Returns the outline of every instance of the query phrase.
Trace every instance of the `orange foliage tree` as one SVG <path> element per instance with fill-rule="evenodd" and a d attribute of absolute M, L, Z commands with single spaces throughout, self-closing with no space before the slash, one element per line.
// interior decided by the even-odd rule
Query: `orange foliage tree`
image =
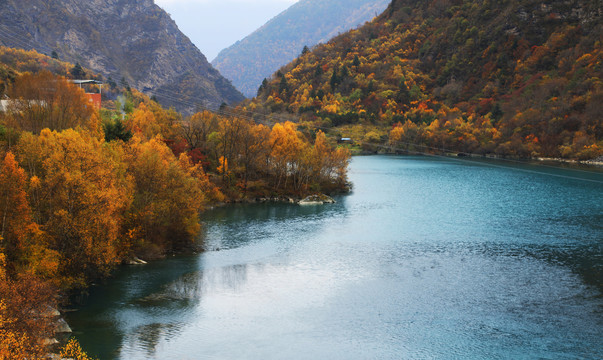
<path fill-rule="evenodd" d="M 129 187 L 125 177 L 120 171 L 120 163 L 103 143 L 89 132 L 69 130 L 58 132 L 44 129 L 39 136 L 26 134 L 22 137 L 19 148 L 22 160 L 36 181 L 32 182 L 32 189 L 34 212 L 37 221 L 50 238 L 48 246 L 60 254 L 60 271 L 66 286 L 83 286 L 87 280 L 99 275 L 107 274 L 114 264 L 121 260 L 120 253 L 125 245 L 121 243 L 120 237 L 121 223 L 125 211 L 129 205 Z"/>
<path fill-rule="evenodd" d="M 46 314 L 48 310 L 56 305 L 53 289 L 46 283 L 29 274 L 19 274 L 16 279 L 11 278 L 5 268 L 5 255 L 0 251 L 0 359 L 41 359 L 45 355 L 45 348 L 39 341 L 51 333 L 52 323 L 50 319 Z"/>
<path fill-rule="evenodd" d="M 46 71 L 35 74 L 26 73 L 18 77 L 13 85 L 9 88 L 8 94 L 11 100 L 9 107 L 9 115 L 6 121 L 8 126 L 21 130 L 38 134 L 42 129 L 61 130 L 80 126 L 96 132 L 100 131 L 98 113 L 88 101 L 83 90 L 62 77 L 54 75 Z"/>
<path fill-rule="evenodd" d="M 47 237 L 33 220 L 26 192 L 27 186 L 27 177 L 24 170 L 18 166 L 13 154 L 9 151 L 0 165 L 0 238 L 4 238 L 0 243 L 0 248 L 3 248 L 13 271 L 26 271 L 47 278 L 53 278 L 56 274 L 58 263 L 58 254 L 46 246 Z"/>

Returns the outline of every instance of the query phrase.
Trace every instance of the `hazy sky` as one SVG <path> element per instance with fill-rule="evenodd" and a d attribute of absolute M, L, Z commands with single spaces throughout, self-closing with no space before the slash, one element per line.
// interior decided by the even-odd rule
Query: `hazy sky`
<path fill-rule="evenodd" d="M 296 2 L 298 0 L 155 0 L 155 3 L 168 12 L 181 30 L 201 51 L 209 61 L 213 60 L 221 50 L 242 39 Z"/>

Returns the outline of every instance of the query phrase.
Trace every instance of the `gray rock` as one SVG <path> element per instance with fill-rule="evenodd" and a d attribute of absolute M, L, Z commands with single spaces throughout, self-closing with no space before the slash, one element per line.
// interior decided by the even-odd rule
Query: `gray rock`
<path fill-rule="evenodd" d="M 322 194 L 316 194 L 314 195 L 310 195 L 303 199 L 298 202 L 299 205 L 318 205 L 329 204 L 336 203 L 334 199 L 326 195 Z"/>
<path fill-rule="evenodd" d="M 72 333 L 72 329 L 69 326 L 64 319 L 60 318 L 56 323 L 54 332 L 57 333 Z"/>
<path fill-rule="evenodd" d="M 133 258 L 128 261 L 129 266 L 130 265 L 142 265 L 147 264 L 147 262 L 143 260 L 136 257 Z"/>

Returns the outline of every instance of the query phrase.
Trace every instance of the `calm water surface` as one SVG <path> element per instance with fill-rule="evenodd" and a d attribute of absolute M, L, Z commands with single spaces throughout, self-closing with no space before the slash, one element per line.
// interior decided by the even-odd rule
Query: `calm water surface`
<path fill-rule="evenodd" d="M 603 173 L 496 162 L 472 162 L 443 159 L 374 156 L 354 158 L 349 175 L 355 186 L 352 195 L 338 198 L 338 204 L 306 207 L 281 204 L 260 204 L 220 208 L 204 214 L 206 252 L 197 256 L 177 257 L 143 266 L 124 268 L 106 285 L 93 288 L 88 302 L 67 318 L 85 349 L 102 359 L 438 359 L 461 358 L 490 359 L 529 358 L 556 359 L 603 359 Z"/>

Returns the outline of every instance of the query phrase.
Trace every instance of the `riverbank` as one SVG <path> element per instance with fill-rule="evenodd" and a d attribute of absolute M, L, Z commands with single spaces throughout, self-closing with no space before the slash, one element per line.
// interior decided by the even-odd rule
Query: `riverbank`
<path fill-rule="evenodd" d="M 362 151 L 354 152 L 353 156 L 389 155 L 427 156 L 438 157 L 459 158 L 488 159 L 508 161 L 513 161 L 527 163 L 532 161 L 537 162 L 555 164 L 560 165 L 567 164 L 582 165 L 586 166 L 603 167 L 603 155 L 593 159 L 585 160 L 569 159 L 554 157 L 536 157 L 524 158 L 520 157 L 504 156 L 493 154 L 480 154 L 460 152 L 445 152 L 437 154 L 435 153 L 420 152 L 409 150 L 403 150 L 391 151 L 387 146 L 383 145 L 381 150 L 377 151 Z"/>

